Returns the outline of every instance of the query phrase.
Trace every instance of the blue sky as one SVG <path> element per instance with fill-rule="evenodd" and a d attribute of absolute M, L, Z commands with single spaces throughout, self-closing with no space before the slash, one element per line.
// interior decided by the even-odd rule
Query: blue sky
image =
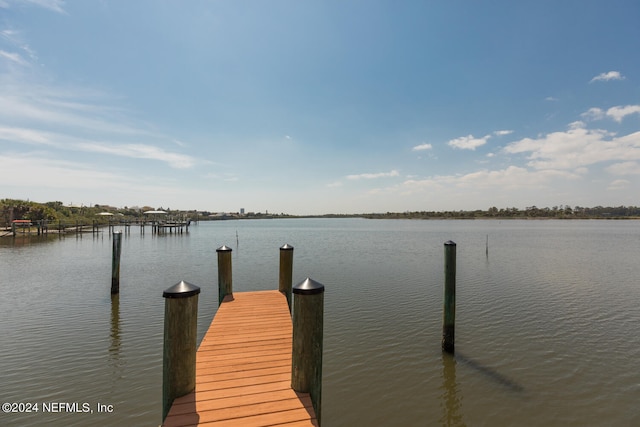
<path fill-rule="evenodd" d="M 120 1 L 0 0 L 0 197 L 71 203 L 209 210 L 307 214 L 434 210 L 485 209 L 490 207 L 640 205 L 640 1 L 356 1 Z"/>

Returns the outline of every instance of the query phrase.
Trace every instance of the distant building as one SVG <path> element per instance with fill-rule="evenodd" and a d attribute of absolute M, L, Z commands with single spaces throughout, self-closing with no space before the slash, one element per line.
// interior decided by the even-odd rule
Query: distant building
<path fill-rule="evenodd" d="M 241 208 L 240 210 L 240 214 L 243 215 L 245 214 L 245 208 Z"/>

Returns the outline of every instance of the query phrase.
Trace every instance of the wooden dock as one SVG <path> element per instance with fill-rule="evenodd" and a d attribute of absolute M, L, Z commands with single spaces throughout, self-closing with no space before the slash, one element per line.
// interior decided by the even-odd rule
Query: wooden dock
<path fill-rule="evenodd" d="M 164 427 L 185 426 L 239 426 L 243 427 L 262 426 L 318 426 L 311 400 L 308 393 L 297 393 L 291 387 L 292 345 L 292 321 L 285 295 L 278 291 L 239 292 L 225 297 L 196 353 L 196 387 L 194 392 L 175 400 L 164 422 Z"/>

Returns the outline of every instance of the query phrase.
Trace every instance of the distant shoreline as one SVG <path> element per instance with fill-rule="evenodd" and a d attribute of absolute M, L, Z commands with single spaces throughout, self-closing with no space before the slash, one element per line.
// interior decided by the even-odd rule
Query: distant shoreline
<path fill-rule="evenodd" d="M 496 220 L 541 220 L 554 219 L 569 220 L 573 219 L 632 220 L 640 219 L 640 206 L 603 206 L 587 207 L 563 205 L 548 207 L 529 206 L 523 209 L 514 207 L 498 208 L 494 206 L 484 210 L 417 211 L 364 213 L 352 214 L 330 214 L 298 215 L 269 212 L 246 212 L 242 209 L 237 212 L 217 212 L 198 210 L 172 210 L 148 206 L 120 208 L 106 205 L 80 206 L 66 206 L 60 201 L 42 203 L 13 199 L 0 199 L 0 226 L 11 227 L 13 221 L 29 221 L 34 224 L 44 221 L 50 224 L 57 223 L 59 229 L 61 222 L 71 227 L 81 224 L 102 224 L 160 220 L 203 221 L 254 219 L 299 218 L 341 218 L 439 220 L 455 219 L 466 220 L 475 219 Z"/>
<path fill-rule="evenodd" d="M 409 216 L 405 217 L 401 217 L 390 215 L 363 215 L 357 214 L 355 215 L 319 215 L 297 216 L 289 216 L 284 218 L 352 218 L 375 219 L 399 219 L 422 220 L 489 220 L 493 221 L 498 220 L 531 220 L 535 221 L 546 220 L 640 220 L 640 216 L 636 217 L 627 217 L 623 216 L 609 217 L 604 216 L 600 217 L 593 216 L 589 217 L 512 217 L 508 216 L 500 217 L 467 217 L 461 216 L 457 217 L 445 216 L 419 217 L 413 217 Z"/>

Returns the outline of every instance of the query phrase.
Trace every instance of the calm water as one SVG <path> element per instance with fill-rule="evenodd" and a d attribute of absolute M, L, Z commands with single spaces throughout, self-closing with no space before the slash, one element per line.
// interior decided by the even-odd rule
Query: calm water
<path fill-rule="evenodd" d="M 120 296 L 110 297 L 111 245 L 109 234 L 0 240 L 0 402 L 87 402 L 94 414 L 0 414 L 1 426 L 159 425 L 161 417 L 163 306 L 162 291 L 183 279 L 200 286 L 198 337 L 202 338 L 216 310 L 217 290 L 216 248 L 224 244 L 233 248 L 234 291 L 277 289 L 279 247 L 286 242 L 294 246 L 294 283 L 308 276 L 326 285 L 323 402 L 324 427 L 465 425 L 470 426 L 640 426 L 640 221 L 412 221 L 345 219 L 200 222 L 183 235 L 140 235 L 137 227 L 123 237 Z M 452 239 L 458 244 L 456 358 L 443 356 L 440 349 L 443 283 L 443 242 Z M 111 413 L 95 413 L 97 403 L 114 406 Z M 484 251 L 489 234 L 489 254 Z"/>

